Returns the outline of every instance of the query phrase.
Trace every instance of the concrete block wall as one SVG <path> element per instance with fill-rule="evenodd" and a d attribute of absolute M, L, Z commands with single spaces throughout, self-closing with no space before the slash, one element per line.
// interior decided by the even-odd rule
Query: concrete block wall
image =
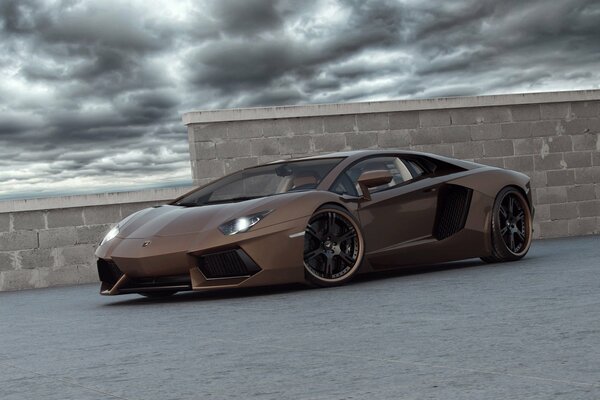
<path fill-rule="evenodd" d="M 536 211 L 534 226 L 536 238 L 543 238 L 595 234 L 600 232 L 600 90 L 580 91 L 366 103 L 297 106 L 193 112 L 185 114 L 183 119 L 188 128 L 192 172 L 195 184 L 201 184 L 241 168 L 280 159 L 355 149 L 397 148 L 424 151 L 520 171 L 531 177 Z"/>
<path fill-rule="evenodd" d="M 177 197 L 191 188 L 187 187 L 134 192 L 62 197 L 45 199 L 15 200 L 0 203 L 0 291 L 92 282 L 98 281 L 94 252 L 104 235 L 116 222 L 138 210 L 166 202 Z"/>

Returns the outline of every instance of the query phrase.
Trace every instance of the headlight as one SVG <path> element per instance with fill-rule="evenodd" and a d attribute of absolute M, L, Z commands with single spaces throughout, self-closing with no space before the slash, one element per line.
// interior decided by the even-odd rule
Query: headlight
<path fill-rule="evenodd" d="M 100 245 L 101 245 L 115 238 L 119 232 L 120 226 L 119 224 L 118 224 L 109 231 L 102 240 Z"/>
<path fill-rule="evenodd" d="M 232 235 L 248 231 L 250 228 L 256 224 L 273 210 L 269 210 L 258 213 L 228 221 L 220 226 L 219 228 L 223 234 L 228 235 Z"/>

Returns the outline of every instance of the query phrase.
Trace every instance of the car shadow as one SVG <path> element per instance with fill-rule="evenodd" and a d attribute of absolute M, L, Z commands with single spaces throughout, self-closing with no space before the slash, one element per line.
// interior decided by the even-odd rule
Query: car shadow
<path fill-rule="evenodd" d="M 176 303 L 195 301 L 217 301 L 227 299 L 245 298 L 249 297 L 277 295 L 315 289 L 309 286 L 300 284 L 289 284 L 285 285 L 245 288 L 230 288 L 213 291 L 194 291 L 182 292 L 170 297 L 160 298 L 148 298 L 137 295 L 128 296 L 122 300 L 114 301 L 102 305 L 107 307 L 134 306 L 147 304 Z M 451 270 L 487 266 L 493 267 L 498 264 L 488 264 L 478 259 L 468 259 L 459 261 L 399 268 L 394 270 L 378 271 L 359 275 L 346 285 L 356 286 L 369 282 L 388 279 L 392 277 L 400 277 L 414 275 L 419 275 Z"/>

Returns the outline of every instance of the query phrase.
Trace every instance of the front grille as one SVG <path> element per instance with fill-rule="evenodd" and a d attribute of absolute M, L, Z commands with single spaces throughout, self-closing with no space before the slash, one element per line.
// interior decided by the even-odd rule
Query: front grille
<path fill-rule="evenodd" d="M 205 255 L 198 257 L 198 267 L 207 279 L 225 278 L 245 276 L 249 276 L 261 270 L 248 255 L 240 249 L 229 250 Z"/>
<path fill-rule="evenodd" d="M 114 262 L 109 260 L 101 259 L 97 259 L 97 267 L 100 281 L 113 285 L 118 281 L 123 274 Z"/>
<path fill-rule="evenodd" d="M 438 209 L 434 231 L 434 235 L 439 241 L 453 235 L 464 228 L 470 205 L 472 190 L 461 186 L 453 185 L 448 185 L 441 190 L 438 201 Z"/>

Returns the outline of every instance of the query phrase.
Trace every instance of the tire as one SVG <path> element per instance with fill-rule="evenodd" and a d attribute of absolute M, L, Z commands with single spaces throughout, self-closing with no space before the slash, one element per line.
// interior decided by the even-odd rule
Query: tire
<path fill-rule="evenodd" d="M 492 254 L 481 258 L 484 262 L 493 263 L 498 262 L 515 261 L 524 257 L 530 248 L 532 236 L 532 217 L 530 207 L 526 199 L 520 191 L 513 187 L 506 187 L 500 191 L 496 197 L 492 211 L 491 230 L 492 238 Z"/>
<path fill-rule="evenodd" d="M 139 292 L 140 295 L 149 298 L 154 298 L 158 299 L 163 298 L 167 298 L 177 293 L 177 291 L 172 291 L 166 290 L 164 291 L 159 291 L 143 292 Z"/>
<path fill-rule="evenodd" d="M 364 256 L 364 242 L 360 227 L 354 217 L 341 207 L 333 205 L 327 205 L 317 210 L 310 218 L 305 230 L 304 241 L 304 255 L 303 255 L 306 279 L 311 283 L 320 287 L 338 286 L 348 282 L 355 274 L 359 268 Z"/>

